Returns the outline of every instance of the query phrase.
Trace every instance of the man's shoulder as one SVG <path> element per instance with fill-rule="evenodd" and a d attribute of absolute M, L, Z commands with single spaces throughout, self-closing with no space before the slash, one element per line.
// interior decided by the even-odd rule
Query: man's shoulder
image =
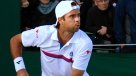
<path fill-rule="evenodd" d="M 90 38 L 86 33 L 87 32 L 85 32 L 81 30 L 80 30 L 76 33 L 78 33 L 78 38 L 75 39 L 77 40 L 79 44 L 78 45 L 80 46 L 77 46 L 81 48 L 88 47 L 92 47 L 93 44 L 91 39 Z"/>
<path fill-rule="evenodd" d="M 46 29 L 51 28 L 55 28 L 55 24 L 51 24 L 53 25 L 43 25 L 36 28 L 38 28 L 42 29 L 42 28 Z"/>
<path fill-rule="evenodd" d="M 87 34 L 87 33 L 81 30 L 79 30 L 78 33 L 80 36 L 79 36 L 81 40 L 81 41 L 86 42 L 92 42 L 90 38 Z"/>
<path fill-rule="evenodd" d="M 52 34 L 56 29 L 54 25 L 44 25 L 37 27 L 34 29 L 39 35 L 44 36 Z"/>
<path fill-rule="evenodd" d="M 38 29 L 42 31 L 51 31 L 56 29 L 55 26 L 56 25 L 43 25 L 35 28 Z"/>

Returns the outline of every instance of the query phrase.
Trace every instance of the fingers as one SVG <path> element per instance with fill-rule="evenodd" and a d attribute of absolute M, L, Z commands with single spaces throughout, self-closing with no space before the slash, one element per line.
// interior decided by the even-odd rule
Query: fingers
<path fill-rule="evenodd" d="M 29 2 L 27 1 L 23 1 L 22 3 L 22 7 L 25 8 L 29 6 Z"/>
<path fill-rule="evenodd" d="M 96 32 L 101 35 L 105 35 L 107 32 L 107 27 L 103 26 L 101 26 L 101 29 Z"/>
<path fill-rule="evenodd" d="M 99 30 L 96 32 L 100 35 L 105 35 L 107 33 L 103 30 Z"/>
<path fill-rule="evenodd" d="M 122 43 L 120 47 L 123 48 L 126 46 L 123 44 Z"/>

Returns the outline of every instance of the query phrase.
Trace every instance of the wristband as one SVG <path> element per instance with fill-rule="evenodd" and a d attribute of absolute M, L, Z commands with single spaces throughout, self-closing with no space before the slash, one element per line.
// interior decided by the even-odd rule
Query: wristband
<path fill-rule="evenodd" d="M 22 69 L 26 69 L 25 68 L 24 62 L 22 57 L 18 57 L 14 59 L 14 63 L 16 72 L 17 72 Z"/>

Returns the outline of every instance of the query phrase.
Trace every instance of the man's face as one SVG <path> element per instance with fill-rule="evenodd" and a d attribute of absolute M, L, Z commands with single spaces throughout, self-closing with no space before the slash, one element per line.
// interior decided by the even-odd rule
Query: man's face
<path fill-rule="evenodd" d="M 106 10 L 109 6 L 109 0 L 94 0 L 96 6 L 101 10 Z"/>
<path fill-rule="evenodd" d="M 59 27 L 63 27 L 63 29 L 69 32 L 74 32 L 78 31 L 78 30 L 80 26 L 80 13 L 79 9 L 75 9 L 77 10 L 73 10 L 68 13 L 64 16 L 62 17 L 61 22 L 60 20 L 61 26 Z"/>

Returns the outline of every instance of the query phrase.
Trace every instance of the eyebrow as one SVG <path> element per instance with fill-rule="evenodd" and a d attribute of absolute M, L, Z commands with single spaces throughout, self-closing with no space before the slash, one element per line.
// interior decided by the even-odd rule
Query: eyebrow
<path fill-rule="evenodd" d="M 80 15 L 80 12 L 75 14 L 74 12 L 74 14 L 70 14 L 69 16 Z"/>

